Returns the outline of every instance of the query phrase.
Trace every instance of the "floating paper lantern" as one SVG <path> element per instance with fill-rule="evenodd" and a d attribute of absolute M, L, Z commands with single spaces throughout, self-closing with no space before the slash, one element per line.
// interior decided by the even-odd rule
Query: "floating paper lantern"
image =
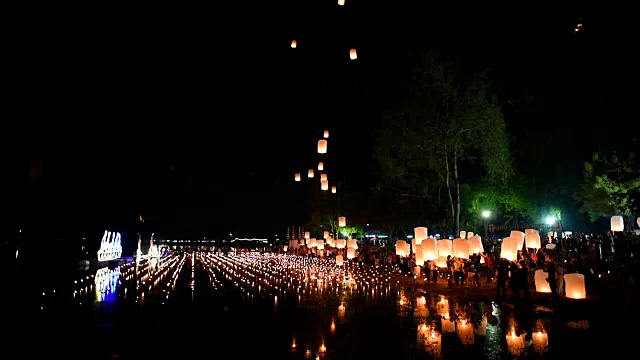
<path fill-rule="evenodd" d="M 407 257 L 410 253 L 410 247 L 408 243 L 404 240 L 397 240 L 395 246 L 396 251 L 396 255 L 403 257 Z"/>
<path fill-rule="evenodd" d="M 548 276 L 548 273 L 541 269 L 537 269 L 539 270 L 536 270 L 534 275 L 534 279 L 536 290 L 537 292 L 546 293 L 551 293 L 551 289 L 549 284 L 546 280 Z"/>
<path fill-rule="evenodd" d="M 541 248 L 541 240 L 540 235 L 538 231 L 534 229 L 526 229 L 525 232 L 525 239 L 526 247 L 529 248 L 537 249 Z"/>
<path fill-rule="evenodd" d="M 438 254 L 440 257 L 444 256 L 445 258 L 450 255 L 453 255 L 453 249 L 452 240 L 446 239 L 440 239 L 442 240 L 438 240 Z"/>
<path fill-rule="evenodd" d="M 344 239 L 339 239 L 335 240 L 335 247 L 338 249 L 344 249 L 346 246 L 346 240 Z"/>
<path fill-rule="evenodd" d="M 310 240 L 309 238 L 308 244 L 307 244 L 309 248 L 313 248 L 317 246 L 317 242 L 316 238 L 311 238 Z"/>
<path fill-rule="evenodd" d="M 419 267 L 424 265 L 425 258 L 424 260 L 422 246 L 421 244 L 416 244 L 413 250 L 415 253 L 415 261 L 418 268 L 419 270 Z"/>
<path fill-rule="evenodd" d="M 469 243 L 467 239 L 463 239 L 459 238 L 458 239 L 454 239 L 452 244 L 453 250 L 453 256 L 463 259 L 468 259 L 469 257 Z"/>
<path fill-rule="evenodd" d="M 301 175 L 300 173 L 296 173 L 295 176 L 295 181 L 297 182 L 301 181 Z"/>
<path fill-rule="evenodd" d="M 283 248 L 283 251 L 286 252 L 288 251 L 288 247 L 286 244 Z"/>
<path fill-rule="evenodd" d="M 446 268 L 447 266 L 447 257 L 445 256 L 438 256 L 438 257 L 435 261 L 436 266 L 440 268 Z"/>
<path fill-rule="evenodd" d="M 299 248 L 299 244 L 297 240 L 289 240 L 289 248 L 294 249 L 295 249 Z"/>
<path fill-rule="evenodd" d="M 611 219 L 611 231 L 624 231 L 624 221 L 622 216 L 612 216 Z"/>
<path fill-rule="evenodd" d="M 434 238 L 427 238 L 422 241 L 421 246 L 423 256 L 424 260 L 436 260 L 438 257 L 438 241 Z"/>
<path fill-rule="evenodd" d="M 511 261 L 517 260 L 518 240 L 510 237 L 507 237 L 502 240 L 501 248 L 500 257 L 505 259 Z"/>
<path fill-rule="evenodd" d="M 357 240 L 355 239 L 348 239 L 347 242 L 347 247 L 350 248 L 358 249 Z"/>
<path fill-rule="evenodd" d="M 556 244 L 547 244 L 546 243 L 545 248 L 549 250 L 554 250 L 556 246 Z"/>
<path fill-rule="evenodd" d="M 324 170 L 324 166 L 323 162 L 319 162 L 318 165 L 317 169 L 318 171 L 322 171 Z"/>
<path fill-rule="evenodd" d="M 329 231 L 324 231 L 323 233 L 323 237 L 324 239 L 328 239 L 329 237 Z"/>
<path fill-rule="evenodd" d="M 428 237 L 428 229 L 425 227 L 418 227 L 414 228 L 414 239 L 415 237 L 417 243 L 419 244 L 425 239 Z"/>
<path fill-rule="evenodd" d="M 324 139 L 329 138 L 329 132 L 328 130 L 324 130 L 323 137 L 326 138 Z"/>
<path fill-rule="evenodd" d="M 307 230 L 304 234 L 304 238 L 306 239 L 310 239 L 310 232 L 308 231 Z"/>
<path fill-rule="evenodd" d="M 338 266 L 342 266 L 344 262 L 343 255 L 340 254 L 336 256 L 336 265 Z"/>
<path fill-rule="evenodd" d="M 342 216 L 341 216 L 339 217 L 338 218 L 338 223 L 339 227 L 346 227 L 346 217 Z"/>
<path fill-rule="evenodd" d="M 466 231 L 460 231 L 460 238 L 465 239 L 466 237 Z"/>
<path fill-rule="evenodd" d="M 297 46 L 297 42 L 296 40 L 292 40 L 291 44 L 291 48 L 296 48 Z"/>
<path fill-rule="evenodd" d="M 316 239 L 315 245 L 318 250 L 323 250 L 325 246 L 325 241 L 320 239 Z"/>
<path fill-rule="evenodd" d="M 321 190 L 326 191 L 329 189 L 329 185 L 327 180 L 323 180 L 322 182 L 321 180 Z"/>
<path fill-rule="evenodd" d="M 331 188 L 331 192 L 335 194 L 336 192 L 337 194 L 337 188 L 336 186 L 332 186 Z"/>
<path fill-rule="evenodd" d="M 323 181 L 328 181 L 328 175 L 326 174 L 320 174 L 320 180 Z"/>
<path fill-rule="evenodd" d="M 474 233 L 469 231 L 468 233 L 467 231 L 467 239 L 468 239 L 474 236 Z"/>
<path fill-rule="evenodd" d="M 344 6 L 345 4 L 345 0 L 338 0 L 338 5 L 340 6 Z"/>
<path fill-rule="evenodd" d="M 565 293 L 567 298 L 576 299 L 586 299 L 585 279 L 583 274 L 576 273 L 564 274 L 565 289 Z"/>
<path fill-rule="evenodd" d="M 309 169 L 308 172 L 308 178 L 313 178 L 314 176 L 314 171 L 313 169 Z"/>
<path fill-rule="evenodd" d="M 347 247 L 347 257 L 348 259 L 352 259 L 356 257 L 356 249 L 349 247 Z"/>
<path fill-rule="evenodd" d="M 357 54 L 356 49 L 350 49 L 350 59 L 352 60 L 356 60 L 357 58 Z"/>
<path fill-rule="evenodd" d="M 327 152 L 327 140 L 322 139 L 318 141 L 317 150 L 318 153 L 321 154 L 326 154 Z"/>
<path fill-rule="evenodd" d="M 525 237 L 525 233 L 521 231 L 516 230 L 512 230 L 509 237 L 516 240 L 517 242 L 517 250 L 522 250 L 524 245 Z"/>
<path fill-rule="evenodd" d="M 477 235 L 473 235 L 468 239 L 469 247 L 469 255 L 474 254 L 478 254 L 484 252 L 483 245 L 481 239 L 481 237 Z"/>

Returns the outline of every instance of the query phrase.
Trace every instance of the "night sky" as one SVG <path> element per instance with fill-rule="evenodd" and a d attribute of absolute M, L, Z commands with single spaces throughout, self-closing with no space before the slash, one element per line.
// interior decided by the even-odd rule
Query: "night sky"
<path fill-rule="evenodd" d="M 637 58 L 634 53 L 632 24 L 622 11 L 603 8 L 492 8 L 460 2 L 390 1 L 384 2 L 347 0 L 343 8 L 334 1 L 250 2 L 236 8 L 197 8 L 87 9 L 86 17 L 57 8 L 55 18 L 46 11 L 16 13 L 15 50 L 12 54 L 16 80 L 8 97 L 17 125 L 4 133 L 10 161 L 12 220 L 21 226 L 50 227 L 61 231 L 124 226 L 142 213 L 163 237 L 220 237 L 229 232 L 250 237 L 283 230 L 293 203 L 305 200 L 292 198 L 293 174 L 315 166 L 316 142 L 327 128 L 330 132 L 329 150 L 334 172 L 354 189 L 370 187 L 372 133 L 385 108 L 400 101 L 413 62 L 423 49 L 436 48 L 448 56 L 461 58 L 470 68 L 489 68 L 498 95 L 512 100 L 531 99 L 505 112 L 517 159 L 524 164 L 544 155 L 544 161 L 576 167 L 594 150 L 615 145 L 633 148 L 637 130 Z M 348 60 L 349 47 L 358 49 L 358 61 Z M 585 25 L 580 33 L 573 32 L 578 21 Z M 296 49 L 289 47 L 293 38 L 299 43 Z"/>

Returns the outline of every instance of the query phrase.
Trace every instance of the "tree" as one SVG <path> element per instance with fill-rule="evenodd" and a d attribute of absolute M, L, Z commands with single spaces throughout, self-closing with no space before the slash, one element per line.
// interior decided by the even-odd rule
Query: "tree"
<path fill-rule="evenodd" d="M 456 234 L 460 229 L 461 199 L 460 193 L 461 185 L 483 176 L 492 183 L 504 183 L 512 173 L 513 169 L 501 106 L 490 91 L 491 84 L 483 73 L 466 76 L 451 62 L 444 62 L 436 52 L 429 52 L 424 55 L 413 73 L 408 98 L 399 108 L 386 114 L 375 157 L 381 166 L 382 186 L 396 187 L 400 197 L 428 197 L 443 189 L 448 203 L 447 210 Z"/>
<path fill-rule="evenodd" d="M 581 211 L 589 215 L 590 220 L 595 223 L 599 218 L 615 215 L 625 216 L 626 227 L 633 228 L 633 214 L 638 211 L 637 202 L 640 192 L 640 167 L 633 153 L 623 160 L 619 159 L 615 153 L 609 158 L 597 153 L 593 153 L 592 161 L 584 163 L 584 176 L 581 190 L 574 194 L 574 199 L 582 204 Z"/>

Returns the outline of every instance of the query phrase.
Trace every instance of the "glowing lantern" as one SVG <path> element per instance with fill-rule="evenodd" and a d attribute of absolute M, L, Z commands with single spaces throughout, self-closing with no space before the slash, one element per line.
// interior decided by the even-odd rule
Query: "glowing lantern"
<path fill-rule="evenodd" d="M 556 244 L 546 244 L 545 247 L 546 249 L 553 250 L 555 249 Z"/>
<path fill-rule="evenodd" d="M 576 273 L 564 274 L 565 289 L 565 293 L 567 298 L 576 299 L 586 299 L 585 279 L 583 274 Z"/>
<path fill-rule="evenodd" d="M 460 238 L 465 239 L 466 237 L 466 231 L 460 231 Z"/>
<path fill-rule="evenodd" d="M 297 182 L 301 181 L 301 175 L 300 173 L 296 173 L 295 176 L 295 181 Z"/>
<path fill-rule="evenodd" d="M 428 229 L 425 227 L 418 227 L 414 228 L 414 238 L 416 239 L 416 243 L 419 244 L 425 239 L 428 237 Z"/>
<path fill-rule="evenodd" d="M 318 171 L 322 171 L 324 170 L 324 166 L 323 162 L 319 162 L 317 168 Z"/>
<path fill-rule="evenodd" d="M 537 292 L 546 293 L 551 293 L 551 289 L 549 284 L 546 280 L 548 276 L 548 273 L 541 269 L 539 269 L 535 271 L 535 273 L 534 278 L 536 290 Z"/>
<path fill-rule="evenodd" d="M 291 44 L 291 48 L 296 48 L 297 46 L 297 42 L 296 40 L 292 40 Z"/>
<path fill-rule="evenodd" d="M 335 194 L 336 192 L 337 194 L 337 188 L 336 186 L 332 186 L 331 188 L 331 192 Z"/>
<path fill-rule="evenodd" d="M 518 240 L 511 237 L 507 237 L 502 240 L 501 248 L 500 257 L 512 261 L 517 260 Z"/>
<path fill-rule="evenodd" d="M 445 256 L 438 256 L 438 257 L 435 261 L 436 266 L 440 268 L 446 268 L 447 266 L 447 257 Z"/>
<path fill-rule="evenodd" d="M 473 237 L 474 235 L 474 233 L 472 232 L 467 232 L 467 239 Z"/>
<path fill-rule="evenodd" d="M 314 171 L 313 169 L 309 169 L 308 172 L 308 178 L 313 178 L 314 176 Z"/>
<path fill-rule="evenodd" d="M 345 0 L 338 0 L 338 5 L 340 6 L 344 6 L 345 4 Z"/>
<path fill-rule="evenodd" d="M 315 244 L 316 248 L 319 250 L 323 250 L 325 246 L 325 244 L 324 240 L 316 239 Z"/>
<path fill-rule="evenodd" d="M 353 239 L 348 239 L 346 243 L 348 248 L 358 249 L 357 240 Z"/>
<path fill-rule="evenodd" d="M 329 138 L 329 132 L 328 130 L 324 130 L 324 132 L 323 137 L 326 138 L 324 139 Z"/>
<path fill-rule="evenodd" d="M 352 60 L 356 60 L 357 58 L 357 54 L 356 49 L 350 49 L 350 59 Z"/>
<path fill-rule="evenodd" d="M 512 230 L 509 237 L 515 239 L 517 242 L 516 247 L 517 245 L 517 250 L 522 250 L 524 245 L 525 237 L 525 233 L 520 231 L 514 230 Z"/>
<path fill-rule="evenodd" d="M 464 259 L 468 259 L 469 257 L 469 244 L 468 240 L 459 238 L 453 240 L 453 245 L 452 243 L 453 251 L 453 256 Z"/>
<path fill-rule="evenodd" d="M 328 239 L 329 237 L 329 231 L 324 231 L 323 233 L 323 237 L 324 239 Z"/>
<path fill-rule="evenodd" d="M 473 235 L 468 239 L 469 245 L 469 255 L 474 254 L 478 254 L 484 252 L 483 245 L 481 239 L 481 237 L 477 235 Z"/>
<path fill-rule="evenodd" d="M 348 259 L 352 259 L 356 257 L 356 249 L 349 247 L 347 249 L 347 257 Z"/>
<path fill-rule="evenodd" d="M 452 240 L 446 239 L 440 239 L 442 240 L 438 240 L 438 255 L 441 257 L 446 257 L 453 254 Z"/>
<path fill-rule="evenodd" d="M 346 247 L 346 240 L 344 239 L 339 239 L 335 240 L 335 247 L 338 249 L 342 249 Z"/>
<path fill-rule="evenodd" d="M 309 248 L 313 248 L 317 246 L 317 242 L 316 238 L 311 238 L 310 240 L 309 238 L 308 244 L 307 244 Z"/>
<path fill-rule="evenodd" d="M 541 240 L 540 235 L 538 231 L 534 229 L 526 229 L 525 232 L 525 239 L 526 247 L 529 248 L 537 249 L 541 248 Z"/>
<path fill-rule="evenodd" d="M 328 181 L 328 175 L 326 174 L 320 174 L 320 180 L 323 181 Z"/>
<path fill-rule="evenodd" d="M 410 252 L 410 247 L 408 243 L 404 240 L 397 240 L 395 245 L 396 251 L 396 255 L 403 257 L 409 256 Z"/>
<path fill-rule="evenodd" d="M 611 231 L 624 231 L 624 224 L 623 217 L 621 216 L 612 216 L 611 219 Z"/>
<path fill-rule="evenodd" d="M 456 326 L 456 331 L 459 337 L 462 344 L 465 345 L 470 345 L 474 343 L 474 336 L 473 325 L 469 323 L 465 320 L 458 320 Z"/>
<path fill-rule="evenodd" d="M 336 256 L 336 265 L 338 266 L 342 266 L 344 262 L 343 257 L 344 256 L 340 254 Z"/>
<path fill-rule="evenodd" d="M 318 153 L 321 154 L 326 154 L 327 152 L 327 140 L 322 139 L 318 141 L 317 150 Z"/>
<path fill-rule="evenodd" d="M 341 216 L 339 217 L 338 218 L 338 223 L 339 227 L 346 227 L 346 217 L 342 216 Z"/>
<path fill-rule="evenodd" d="M 304 238 L 306 239 L 310 239 L 310 232 L 308 231 L 307 230 L 304 234 Z"/>
<path fill-rule="evenodd" d="M 327 180 L 323 180 L 322 182 L 321 180 L 321 190 L 326 191 L 329 189 L 328 181 Z"/>
<path fill-rule="evenodd" d="M 423 256 L 424 260 L 436 260 L 438 257 L 438 241 L 434 238 L 427 238 L 422 241 L 421 246 Z"/>

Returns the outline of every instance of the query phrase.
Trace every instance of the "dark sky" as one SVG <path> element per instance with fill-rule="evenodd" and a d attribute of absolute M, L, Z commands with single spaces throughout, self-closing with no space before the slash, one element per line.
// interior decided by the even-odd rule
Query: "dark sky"
<path fill-rule="evenodd" d="M 12 53 L 15 79 L 8 100 L 15 108 L 14 117 L 18 125 L 5 132 L 13 178 L 17 184 L 15 220 L 39 224 L 45 220 L 61 228 L 80 222 L 88 227 L 120 226 L 141 213 L 153 220 L 166 236 L 215 236 L 232 231 L 244 236 L 264 236 L 266 232 L 281 231 L 294 202 L 290 190 L 295 172 L 302 172 L 316 163 L 316 142 L 327 128 L 331 133 L 329 148 L 334 174 L 355 187 L 368 187 L 369 150 L 374 141 L 372 130 L 386 106 L 398 102 L 414 58 L 427 47 L 463 58 L 472 67 L 488 67 L 499 94 L 515 100 L 528 96 L 533 102 L 506 114 L 518 153 L 525 157 L 544 143 L 547 149 L 546 156 L 576 163 L 596 148 L 614 143 L 632 143 L 639 110 L 631 104 L 638 95 L 632 24 L 622 10 L 584 7 L 492 8 L 460 2 L 388 1 L 349 1 L 341 8 L 334 1 L 252 2 L 233 8 L 167 8 L 87 9 L 83 16 L 76 9 L 16 10 Z M 348 49 L 358 48 L 358 61 L 348 61 Z M 577 34 L 572 30 L 580 20 L 585 29 Z M 289 48 L 292 38 L 298 41 L 298 49 Z"/>

